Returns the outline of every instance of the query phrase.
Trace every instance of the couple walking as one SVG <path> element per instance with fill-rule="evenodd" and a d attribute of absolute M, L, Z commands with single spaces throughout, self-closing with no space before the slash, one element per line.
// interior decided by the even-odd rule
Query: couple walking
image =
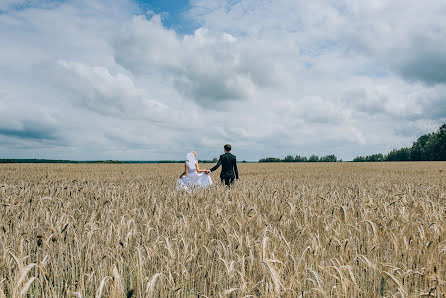
<path fill-rule="evenodd" d="M 220 157 L 217 163 L 214 167 L 209 170 L 203 170 L 199 169 L 198 162 L 196 158 L 196 152 L 193 151 L 187 154 L 186 159 L 185 166 L 185 170 L 180 176 L 177 182 L 177 189 L 186 189 L 192 186 L 201 186 L 206 187 L 211 185 L 212 181 L 209 173 L 214 171 L 218 169 L 221 164 L 222 168 L 220 176 L 222 182 L 223 182 L 228 186 L 234 182 L 234 180 L 239 178 L 237 165 L 236 160 L 236 156 L 230 153 L 231 149 L 231 145 L 227 143 L 224 147 L 224 154 L 220 155 Z"/>

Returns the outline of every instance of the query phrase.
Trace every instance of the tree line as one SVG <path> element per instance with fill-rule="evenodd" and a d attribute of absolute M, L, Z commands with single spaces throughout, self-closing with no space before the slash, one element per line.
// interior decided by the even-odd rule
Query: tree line
<path fill-rule="evenodd" d="M 263 158 L 259 160 L 260 163 L 265 162 L 336 162 L 341 161 L 343 160 L 338 160 L 336 156 L 332 154 L 333 155 L 322 156 L 320 157 L 316 155 L 312 155 L 308 158 L 304 156 L 297 155 L 295 156 L 289 155 L 287 156 L 283 159 L 272 157 Z"/>
<path fill-rule="evenodd" d="M 423 135 L 416 140 L 411 147 L 406 147 L 399 149 L 394 149 L 385 155 L 380 153 L 367 156 L 358 156 L 353 159 L 354 162 L 370 162 L 393 161 L 446 161 L 446 124 L 443 124 L 436 132 Z"/>
<path fill-rule="evenodd" d="M 423 135 L 416 140 L 411 147 L 406 147 L 399 149 L 395 149 L 384 155 L 380 153 L 366 156 L 358 156 L 353 159 L 353 162 L 372 162 L 395 161 L 446 161 L 446 124 L 443 124 L 436 132 Z M 0 159 L 0 163 L 112 163 L 110 164 L 119 163 L 183 163 L 184 161 L 171 160 L 149 161 L 124 161 L 110 160 L 88 161 L 57 160 L 41 159 Z M 338 159 L 334 154 L 323 156 L 312 155 L 309 157 L 297 155 L 288 155 L 283 159 L 272 157 L 263 158 L 258 161 L 262 163 L 267 162 L 342 162 L 342 159 Z M 212 160 L 199 160 L 200 163 L 215 163 L 219 160 L 215 158 Z M 247 161 L 241 161 L 244 163 Z"/>
<path fill-rule="evenodd" d="M 406 147 L 399 149 L 394 149 L 385 155 L 380 153 L 366 156 L 358 156 L 353 159 L 353 162 L 372 162 L 395 161 L 446 161 L 446 124 L 443 124 L 436 132 L 423 135 L 416 140 L 411 147 Z M 296 155 L 297 156 L 288 155 L 283 159 L 272 157 L 263 158 L 258 161 L 262 163 L 267 162 L 341 162 L 342 160 L 333 155 L 322 156 L 312 155 L 308 158 L 304 156 Z"/>
<path fill-rule="evenodd" d="M 0 163 L 58 163 L 62 164 L 69 163 L 77 164 L 82 163 L 107 163 L 105 164 L 129 163 L 124 161 L 110 160 L 89 161 L 85 161 L 65 160 L 61 160 L 41 159 L 0 159 Z"/>
<path fill-rule="evenodd" d="M 3 163 L 51 163 L 68 164 L 66 163 L 73 164 L 127 164 L 150 163 L 184 163 L 184 160 L 169 160 L 147 161 L 131 161 L 109 160 L 98 160 L 86 161 L 66 160 L 62 160 L 40 159 L 0 159 L 0 164 Z M 199 163 L 217 163 L 219 159 L 215 158 L 212 160 L 199 160 Z"/>

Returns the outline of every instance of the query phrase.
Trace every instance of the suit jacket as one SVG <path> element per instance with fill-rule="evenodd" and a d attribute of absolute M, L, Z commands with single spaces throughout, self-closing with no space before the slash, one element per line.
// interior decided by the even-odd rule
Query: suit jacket
<path fill-rule="evenodd" d="M 212 169 L 211 167 L 211 172 L 214 172 L 221 164 L 222 166 L 222 170 L 220 176 L 221 179 L 230 178 L 234 178 L 238 179 L 239 178 L 236 159 L 236 156 L 230 153 L 227 153 L 220 155 L 219 161 L 217 163 Z"/>

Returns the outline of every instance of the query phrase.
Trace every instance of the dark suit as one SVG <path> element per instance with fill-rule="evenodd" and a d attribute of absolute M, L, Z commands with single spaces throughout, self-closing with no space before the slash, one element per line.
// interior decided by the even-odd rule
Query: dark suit
<path fill-rule="evenodd" d="M 238 179 L 239 178 L 236 159 L 236 156 L 230 153 L 226 153 L 221 155 L 219 160 L 216 165 L 212 168 L 211 167 L 211 172 L 214 172 L 220 165 L 222 166 L 222 170 L 220 176 L 221 180 L 225 182 L 226 185 L 230 185 L 234 180 L 234 178 Z"/>

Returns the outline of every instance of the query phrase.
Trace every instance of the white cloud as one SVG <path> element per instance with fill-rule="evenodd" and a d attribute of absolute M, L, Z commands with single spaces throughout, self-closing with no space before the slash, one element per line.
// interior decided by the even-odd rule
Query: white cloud
<path fill-rule="evenodd" d="M 195 0 L 190 14 L 204 26 L 220 31 L 225 31 L 283 42 L 295 42 L 302 51 L 315 55 L 336 47 L 355 51 L 401 75 L 406 79 L 417 80 L 432 84 L 446 82 L 446 53 L 442 50 L 446 45 L 446 29 L 444 25 L 444 17 L 446 10 L 446 4 L 443 0 L 430 1 L 428 6 L 425 2 L 389 1 L 359 1 L 355 0 L 331 1 L 291 1 L 287 0 L 269 1 L 261 1 L 243 0 L 231 6 L 232 1 L 213 1 Z M 347 57 L 355 53 L 343 53 Z"/>
<path fill-rule="evenodd" d="M 48 146 L 45 157 L 92 159 L 181 159 L 187 150 L 196 149 L 202 158 L 216 157 L 223 144 L 231 142 L 240 159 L 254 160 L 268 155 L 281 157 L 290 154 L 334 154 L 347 160 L 359 154 L 385 152 L 395 147 L 409 145 L 420 134 L 430 132 L 446 120 L 445 54 L 440 50 L 445 48 L 444 1 L 432 1 L 431 5 L 399 1 L 287 1 L 229 1 L 194 0 L 188 15 L 200 27 L 187 35 L 165 28 L 159 15 L 142 16 L 133 1 L 117 0 L 108 2 L 72 0 L 64 2 L 47 2 L 43 8 L 36 2 L 22 2 L 19 10 L 10 2 L 2 2 L 4 13 L 0 14 L 0 135 L 9 141 L 0 143 L 0 156 L 30 156 L 38 146 Z M 20 149 L 11 145 L 20 142 Z"/>
<path fill-rule="evenodd" d="M 170 80 L 179 93 L 203 105 L 213 105 L 215 100 L 234 100 L 243 99 L 251 95 L 256 80 L 250 76 L 251 70 L 244 65 L 234 37 L 227 33 L 216 33 L 203 28 L 197 29 L 193 35 L 179 36 L 173 31 L 165 29 L 160 20 L 159 16 L 155 15 L 149 21 L 142 16 L 133 17 L 131 21 L 124 25 L 114 44 L 114 50 L 116 61 L 131 72 L 141 75 L 155 73 Z"/>
<path fill-rule="evenodd" d="M 77 96 L 80 101 L 80 105 L 106 115 L 121 116 L 131 118 L 135 118 L 136 114 L 142 111 L 138 110 L 144 106 L 148 108 L 159 109 L 165 109 L 166 106 L 152 100 L 147 99 L 143 90 L 137 88 L 132 80 L 127 75 L 120 73 L 112 75 L 107 68 L 90 66 L 81 63 L 62 61 L 58 62 L 61 66 L 77 75 L 79 79 L 79 84 L 68 86 Z M 71 84 L 76 81 L 70 80 Z"/>

